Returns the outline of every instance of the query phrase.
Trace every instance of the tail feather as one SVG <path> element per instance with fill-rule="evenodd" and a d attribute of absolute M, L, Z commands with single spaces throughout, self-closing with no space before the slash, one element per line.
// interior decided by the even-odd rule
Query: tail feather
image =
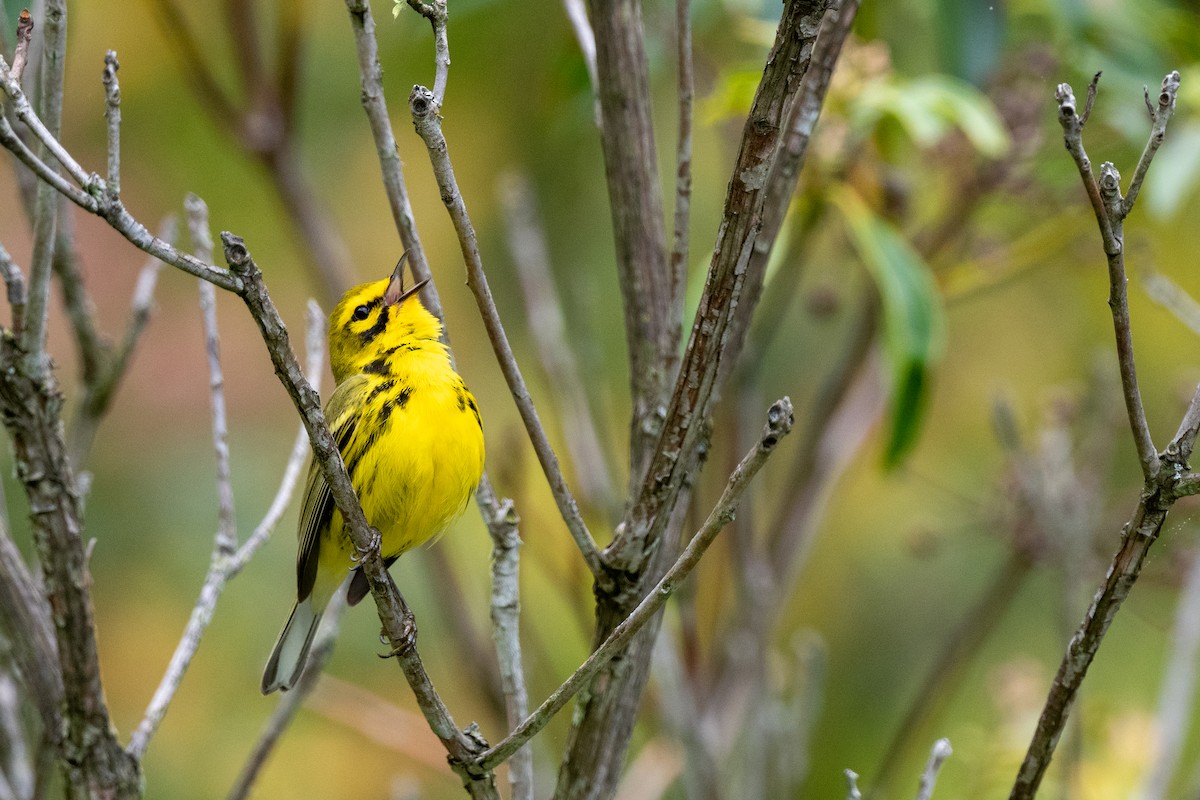
<path fill-rule="evenodd" d="M 261 686 L 262 693 L 266 695 L 278 689 L 289 690 L 295 685 L 303 671 L 315 633 L 321 618 L 321 613 L 315 610 L 311 595 L 296 605 L 282 631 L 264 670 Z"/>

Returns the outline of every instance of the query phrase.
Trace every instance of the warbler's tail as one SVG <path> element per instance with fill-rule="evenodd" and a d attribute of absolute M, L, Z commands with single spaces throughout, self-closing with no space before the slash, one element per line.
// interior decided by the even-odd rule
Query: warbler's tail
<path fill-rule="evenodd" d="M 278 689 L 288 690 L 294 686 L 303 671 L 315 633 L 321 618 L 321 613 L 315 610 L 311 595 L 296 605 L 282 631 L 264 670 L 261 686 L 262 693 L 266 695 Z"/>

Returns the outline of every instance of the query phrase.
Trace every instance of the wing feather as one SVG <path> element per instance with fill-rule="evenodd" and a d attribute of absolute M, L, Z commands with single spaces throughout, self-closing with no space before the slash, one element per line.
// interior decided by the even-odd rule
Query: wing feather
<path fill-rule="evenodd" d="M 316 581 L 322 537 L 328 530 L 335 507 L 329 487 L 315 459 L 310 465 L 298 530 L 299 544 L 297 563 L 298 598 L 302 603 L 311 593 Z M 341 382 L 335 390 L 325 408 L 326 418 L 344 460 L 355 433 L 363 396 L 362 387 L 367 381 L 366 376 L 358 375 Z"/>

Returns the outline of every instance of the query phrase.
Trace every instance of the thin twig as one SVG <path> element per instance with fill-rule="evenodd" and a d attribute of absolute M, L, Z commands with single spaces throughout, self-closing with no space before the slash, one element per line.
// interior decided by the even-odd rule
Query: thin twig
<path fill-rule="evenodd" d="M 24 69 L 27 63 L 34 23 L 28 8 L 20 10 L 16 32 L 16 42 L 10 74 L 11 78 L 19 84 L 22 78 Z"/>
<path fill-rule="evenodd" d="M 31 256 L 25 321 L 26 329 L 21 342 L 27 363 L 45 370 L 47 363 L 45 351 L 49 309 L 49 300 L 58 212 L 58 197 L 51 186 L 39 183 L 36 193 L 34 220 L 34 237 Z M 70 173 L 69 157 L 65 160 L 50 144 L 56 141 L 61 124 L 63 85 L 65 71 L 66 41 L 66 0 L 48 0 L 44 8 L 43 44 L 40 103 L 44 119 L 38 120 L 16 84 L 10 78 L 8 82 L 18 89 L 15 97 L 8 86 L 14 114 L 29 127 L 44 124 L 48 139 L 42 139 L 43 153 L 51 152 Z"/>
<path fill-rule="evenodd" d="M 1148 270 L 1141 272 L 1140 277 L 1143 288 L 1149 297 L 1169 311 L 1181 322 L 1196 334 L 1200 336 L 1200 303 L 1185 290 L 1166 275 Z"/>
<path fill-rule="evenodd" d="M 595 36 L 585 6 L 584 0 L 563 0 L 563 5 L 581 52 L 593 94 L 593 119 L 598 129 L 603 127 L 602 111 L 599 99 L 599 84 L 597 72 Z"/>
<path fill-rule="evenodd" d="M 106 177 L 106 189 L 112 198 L 120 195 L 120 133 L 121 119 L 119 82 L 117 76 L 119 65 L 115 51 L 108 50 L 105 57 L 105 65 L 102 75 L 106 98 L 105 115 L 107 127 L 107 143 L 108 163 Z"/>
<path fill-rule="evenodd" d="M 757 443 L 745 456 L 731 474 L 721 496 L 704 523 L 665 574 L 633 610 L 592 653 L 585 662 L 524 721 L 505 738 L 481 755 L 479 765 L 483 768 L 492 768 L 501 763 L 539 731 L 591 678 L 608 660 L 621 651 L 638 630 L 656 615 L 666 601 L 699 562 L 716 537 L 732 518 L 750 482 L 772 453 L 779 441 L 791 431 L 794 420 L 791 400 L 785 397 L 773 403 L 767 414 L 767 422 Z"/>
<path fill-rule="evenodd" d="M 587 565 L 595 576 L 601 576 L 600 554 L 562 474 L 561 467 L 542 425 L 500 320 L 483 267 L 475 233 L 453 171 L 435 97 L 427 88 L 416 86 L 410 95 L 409 104 L 415 127 L 426 145 L 441 194 L 456 230 L 467 271 L 467 283 L 475 298 L 499 365 L 506 380 L 560 512 Z"/>
<path fill-rule="evenodd" d="M 88 194 L 78 189 L 37 157 L 13 130 L 5 115 L 0 115 L 0 144 L 10 151 L 21 162 L 42 182 L 48 184 L 73 202 L 91 213 L 99 214 L 99 204 Z M 0 57 L 0 66 L 4 58 Z"/>
<path fill-rule="evenodd" d="M 374 19 L 367 0 L 345 0 L 351 21 L 358 57 L 363 106 L 368 119 L 381 169 L 382 180 L 395 226 L 403 248 L 409 255 L 409 263 L 416 280 L 428 281 L 421 293 L 422 303 L 440 320 L 445 321 L 440 301 L 416 226 L 403 174 L 402 164 L 387 108 L 382 81 L 382 69 L 379 61 Z"/>
<path fill-rule="evenodd" d="M 90 373 L 85 371 L 84 394 L 69 428 L 69 439 L 72 462 L 79 469 L 86 464 L 100 421 L 107 412 L 117 388 L 124 377 L 131 358 L 151 315 L 157 281 L 163 262 L 154 257 L 149 257 L 141 270 L 131 298 L 130 314 L 122 340 L 115 349 L 107 345 L 101 346 L 95 331 L 90 302 L 80 284 L 68 292 L 65 280 L 69 270 L 75 266 L 66 262 L 74 255 L 64 250 L 62 254 L 63 262 L 59 267 L 68 312 L 82 357 L 89 349 L 88 341 L 94 342 L 95 350 L 89 357 L 97 364 Z M 175 239 L 177 222 L 174 216 L 169 216 L 161 224 L 158 237 L 169 243 Z"/>
<path fill-rule="evenodd" d="M 0 773 L 6 778 L 6 787 L 12 800 L 24 800 L 32 795 L 35 781 L 32 770 L 33 766 L 21 713 L 23 698 L 13 675 L 7 671 L 0 673 L 0 729 L 4 744 L 4 763 Z"/>
<path fill-rule="evenodd" d="M 1122 235 L 1119 219 L 1110 219 L 1122 209 L 1118 176 L 1110 164 L 1103 166 L 1102 185 L 1097 185 L 1082 144 L 1082 120 L 1075 112 L 1075 99 L 1069 84 L 1058 85 L 1059 116 L 1067 148 L 1074 158 L 1097 217 L 1109 265 L 1110 295 L 1125 404 L 1146 481 L 1137 506 L 1123 530 L 1120 546 L 1109 567 L 1104 582 L 1067 647 L 1010 794 L 1010 800 L 1029 800 L 1035 795 L 1063 731 L 1070 708 L 1112 620 L 1137 579 L 1149 548 L 1153 545 L 1175 500 L 1195 490 L 1188 464 L 1200 426 L 1200 386 L 1194 395 L 1175 435 L 1162 454 L 1154 451 L 1136 383 L 1126 293 Z M 1163 82 L 1164 93 L 1174 93 L 1179 85 L 1173 72 Z M 1168 116 L 1174 102 L 1160 102 L 1159 113 Z"/>
<path fill-rule="evenodd" d="M 1119 174 L 1109 162 L 1102 165 L 1100 182 L 1096 180 L 1082 142 L 1083 118 L 1075 113 L 1076 103 L 1071 87 L 1065 83 L 1059 85 L 1056 94 L 1066 147 L 1075 161 L 1097 218 L 1107 259 L 1110 289 L 1109 304 L 1112 313 L 1118 358 L 1128 418 L 1144 477 L 1150 481 L 1160 468 L 1158 453 L 1149 430 L 1137 380 L 1129 314 L 1124 256 L 1123 222 L 1126 205 L 1120 194 Z M 1161 100 L 1150 142 L 1164 134 L 1166 123 L 1174 109 L 1174 97 L 1178 87 L 1178 73 L 1170 73 L 1163 82 L 1163 94 L 1170 102 Z M 1148 145 L 1137 168 L 1143 177 L 1157 145 Z"/>
<path fill-rule="evenodd" d="M 26 300 L 26 288 L 24 274 L 0 242 L 0 271 L 6 286 L 6 293 L 12 316 L 12 327 L 15 334 L 20 336 L 23 326 L 23 319 Z"/>
<path fill-rule="evenodd" d="M 520 521 L 510 499 L 498 501 L 489 482 L 484 478 L 476 492 L 485 496 L 481 504 L 496 510 L 493 516 L 486 520 L 493 543 L 492 568 L 491 618 L 493 625 L 493 635 L 500 671 L 508 729 L 515 729 L 528 715 L 528 695 L 524 673 L 520 636 L 519 550 L 522 543 L 518 528 Z M 532 800 L 534 794 L 532 749 L 527 746 L 517 751 L 507 762 L 513 800 Z"/>
<path fill-rule="evenodd" d="M 916 800 L 930 800 L 936 783 L 936 779 L 942 765 L 952 752 L 949 740 L 945 738 L 940 738 L 933 745 L 924 770 L 920 778 L 918 791 L 916 795 Z"/>
<path fill-rule="evenodd" d="M 539 220 L 535 194 L 526 176 L 511 172 L 501 182 L 499 192 L 507 223 L 508 239 L 521 290 L 530 331 L 547 378 L 559 391 L 554 394 L 576 481 L 584 501 L 603 508 L 611 508 L 615 500 L 611 475 L 587 392 L 588 384 L 583 379 L 567 336 L 561 297 L 556 289 L 545 236 Z"/>
<path fill-rule="evenodd" d="M 23 684 L 23 696 L 32 702 L 38 712 L 44 735 L 57 743 L 62 736 L 64 686 L 58 664 L 57 645 L 49 606 L 42 590 L 17 546 L 10 537 L 6 520 L 0 517 L 0 628 L 11 644 L 11 655 Z"/>
<path fill-rule="evenodd" d="M 847 800 L 862 800 L 862 796 L 857 783 L 859 775 L 851 769 L 844 769 L 843 772 L 847 782 Z"/>
<path fill-rule="evenodd" d="M 1191 724 L 1197 674 L 1197 654 L 1200 650 L 1200 552 L 1194 552 L 1178 602 L 1170 643 L 1167 666 L 1160 691 L 1156 724 L 1156 752 L 1138 796 L 1144 800 L 1161 800 L 1167 796 L 1181 757 Z"/>
<path fill-rule="evenodd" d="M 450 60 L 447 35 L 447 22 L 448 12 L 446 0 L 408 0 L 408 5 L 429 20 L 432 27 L 435 46 L 435 77 L 433 93 L 438 107 L 444 103 Z"/>
<path fill-rule="evenodd" d="M 1152 130 L 1138 162 L 1125 197 L 1121 205 L 1121 218 L 1127 217 L 1134 205 L 1153 157 L 1165 139 L 1167 124 L 1174 112 L 1180 80 L 1179 71 L 1173 71 L 1164 77 L 1158 99 L 1157 107 L 1151 106 L 1147 96 L 1147 104 L 1151 111 Z"/>
<path fill-rule="evenodd" d="M 4 116 L 0 114 L 0 144 L 11 151 L 43 181 L 84 210 L 101 218 L 137 248 L 185 272 L 213 283 L 220 288 L 237 293 L 243 291 L 239 279 L 227 270 L 202 262 L 155 236 L 129 213 L 118 199 L 111 199 L 103 189 L 103 180 L 94 174 L 79 183 L 87 192 L 72 185 L 29 150 L 11 128 Z M 58 150 L 67 153 L 30 109 L 29 113 L 34 124 L 29 127 L 37 139 L 53 153 Z M 23 92 L 7 76 L 7 66 L 0 57 L 0 85 L 10 98 L 28 108 L 29 104 Z M 100 189 L 93 194 L 88 191 Z"/>
<path fill-rule="evenodd" d="M 345 594 L 337 591 L 327 607 L 315 637 L 308 658 L 307 665 L 294 688 L 281 694 L 279 702 L 265 726 L 226 800 L 243 800 L 248 796 L 269 756 L 316 685 L 335 645 L 341 616 L 346 609 Z"/>
<path fill-rule="evenodd" d="M 277 492 L 267 512 L 245 544 L 238 550 L 229 467 L 222 376 L 219 362 L 214 298 L 202 299 L 202 316 L 210 365 L 210 385 L 213 401 L 213 435 L 216 454 L 219 515 L 209 567 L 198 598 L 168 666 L 127 749 L 134 756 L 141 758 L 165 714 L 198 648 L 227 582 L 239 572 L 271 533 L 285 510 L 297 483 L 308 448 L 308 440 L 303 429 L 289 457 Z M 185 203 L 188 213 L 188 225 L 193 246 L 202 260 L 212 260 L 212 241 L 208 229 L 207 208 L 200 198 L 190 194 Z M 308 380 L 317 386 L 324 354 L 323 316 L 310 302 L 306 341 L 308 354 L 307 369 Z M 209 284 L 201 282 L 201 295 L 213 291 Z"/>
<path fill-rule="evenodd" d="M 670 257 L 671 304 L 670 319 L 675 328 L 671 336 L 676 340 L 682 339 L 682 321 L 688 271 L 692 174 L 694 83 L 692 35 L 689 0 L 676 0 L 676 39 L 678 118 L 678 133 L 676 153 L 675 197 L 673 241 Z M 666 365 L 670 374 L 676 370 L 678 359 L 676 355 Z"/>
<path fill-rule="evenodd" d="M 209 385 L 212 408 L 212 433 L 215 456 L 218 515 L 214 544 L 213 559 L 217 561 L 232 554 L 238 546 L 228 439 L 228 428 L 216 311 L 216 290 L 209 282 L 199 281 L 199 287 L 201 312 L 209 370 Z M 213 244 L 209 227 L 207 206 L 197 195 L 189 195 L 185 201 L 189 233 L 194 253 L 201 261 L 212 261 Z"/>

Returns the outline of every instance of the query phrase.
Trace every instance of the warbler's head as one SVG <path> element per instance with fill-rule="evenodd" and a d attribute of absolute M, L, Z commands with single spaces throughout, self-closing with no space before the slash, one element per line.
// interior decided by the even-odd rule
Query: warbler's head
<path fill-rule="evenodd" d="M 438 340 L 441 334 L 441 326 L 438 320 L 425 309 L 416 295 L 427 281 L 420 281 L 405 285 L 404 276 L 405 252 L 390 278 L 359 285 L 348 291 L 329 316 L 330 361 L 336 383 L 341 383 L 346 378 L 369 369 L 380 358 L 389 356 L 405 344 L 417 340 Z"/>

